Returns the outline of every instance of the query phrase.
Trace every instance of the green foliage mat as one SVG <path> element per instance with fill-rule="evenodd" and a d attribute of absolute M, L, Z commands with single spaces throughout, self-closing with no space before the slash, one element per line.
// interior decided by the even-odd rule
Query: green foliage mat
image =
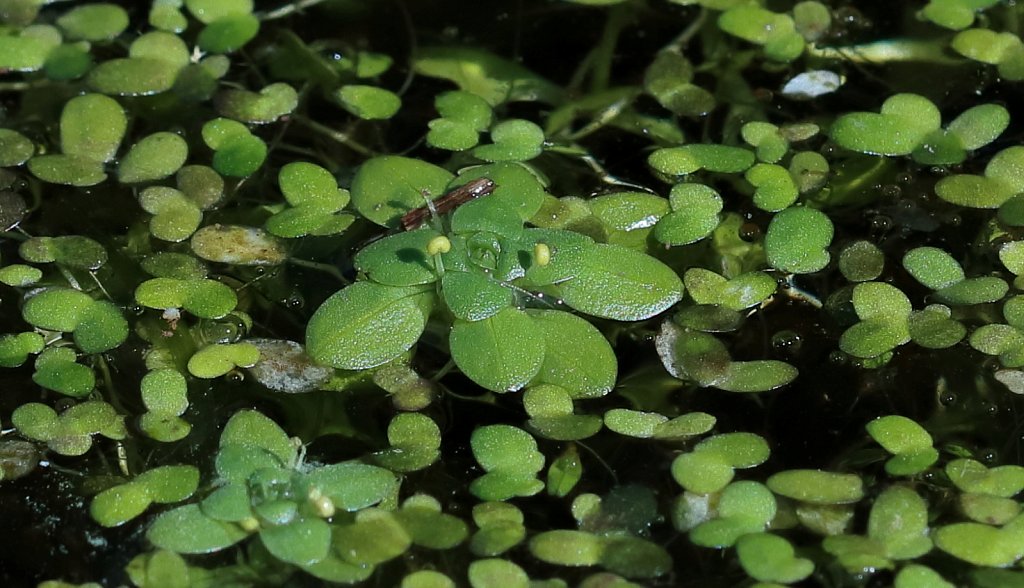
<path fill-rule="evenodd" d="M 1024 282 L 1023 5 L 993 0 L 888 2 L 716 0 L 559 0 L 512 2 L 165 0 L 127 2 L 0 0 L 0 512 L 0 585 L 49 587 L 123 585 L 153 588 L 350 585 L 446 588 L 650 586 L 1023 587 Z"/>

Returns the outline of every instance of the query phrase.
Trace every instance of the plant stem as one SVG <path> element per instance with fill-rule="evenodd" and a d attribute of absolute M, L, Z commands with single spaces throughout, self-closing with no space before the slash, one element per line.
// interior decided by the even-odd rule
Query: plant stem
<path fill-rule="evenodd" d="M 627 18 L 630 14 L 629 9 L 630 3 L 624 3 L 611 6 L 602 34 L 600 42 L 593 50 L 594 60 L 591 64 L 591 77 L 590 92 L 596 92 L 607 89 L 610 83 L 612 66 L 619 36 L 625 27 Z"/>
<path fill-rule="evenodd" d="M 344 277 L 339 269 L 335 266 L 329 264 L 296 258 L 289 258 L 288 262 L 298 266 L 324 272 L 335 277 L 341 282 L 346 285 L 350 283 L 350 281 Z"/>
<path fill-rule="evenodd" d="M 292 14 L 314 6 L 326 0 L 299 0 L 284 5 L 276 9 L 256 14 L 257 18 L 261 21 L 267 21 L 274 20 L 286 17 Z"/>
<path fill-rule="evenodd" d="M 375 156 L 376 152 L 351 138 L 348 134 L 340 132 L 308 118 L 302 115 L 292 115 L 293 119 L 314 131 L 324 135 L 340 143 L 362 155 L 369 157 Z"/>

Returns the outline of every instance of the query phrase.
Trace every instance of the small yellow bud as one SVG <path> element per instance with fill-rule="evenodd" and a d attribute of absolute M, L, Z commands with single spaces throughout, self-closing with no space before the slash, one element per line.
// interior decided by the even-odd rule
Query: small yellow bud
<path fill-rule="evenodd" d="M 536 243 L 534 249 L 534 257 L 538 266 L 545 266 L 550 263 L 551 253 L 550 247 L 543 243 Z"/>
<path fill-rule="evenodd" d="M 428 242 L 427 247 L 427 253 L 432 256 L 449 252 L 451 249 L 451 243 L 449 239 L 443 235 L 439 235 Z"/>
<path fill-rule="evenodd" d="M 311 502 L 318 515 L 323 518 L 328 518 L 334 515 L 336 511 L 335 505 L 334 505 L 332 500 L 327 496 L 320 496 Z"/>
<path fill-rule="evenodd" d="M 258 531 L 260 527 L 260 523 L 255 517 L 249 516 L 239 521 L 239 525 L 247 532 L 252 533 Z"/>

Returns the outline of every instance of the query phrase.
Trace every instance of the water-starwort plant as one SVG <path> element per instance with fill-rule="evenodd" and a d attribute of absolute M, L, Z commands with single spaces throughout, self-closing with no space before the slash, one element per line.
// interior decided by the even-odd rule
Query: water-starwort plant
<path fill-rule="evenodd" d="M 521 3 L 207 0 L 95 1 L 0 0 L 0 504 L 5 512 L 0 582 L 13 586 L 133 585 L 141 587 L 377 585 L 425 588 L 656 586 L 999 587 L 1024 585 L 1022 426 L 1024 374 L 1024 172 L 1019 81 L 1024 79 L 1023 7 L 993 0 L 924 0 L 900 3 L 734 0 L 568 0 Z"/>

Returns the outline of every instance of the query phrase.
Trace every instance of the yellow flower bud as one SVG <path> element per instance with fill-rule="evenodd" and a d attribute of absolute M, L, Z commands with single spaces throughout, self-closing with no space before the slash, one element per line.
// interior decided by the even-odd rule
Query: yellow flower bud
<path fill-rule="evenodd" d="M 427 253 L 432 256 L 449 252 L 451 249 L 451 243 L 449 239 L 443 235 L 439 235 L 431 240 L 427 245 Z"/>
<path fill-rule="evenodd" d="M 534 259 L 538 266 L 545 266 L 550 263 L 551 253 L 550 247 L 543 243 L 537 243 L 534 247 Z"/>

